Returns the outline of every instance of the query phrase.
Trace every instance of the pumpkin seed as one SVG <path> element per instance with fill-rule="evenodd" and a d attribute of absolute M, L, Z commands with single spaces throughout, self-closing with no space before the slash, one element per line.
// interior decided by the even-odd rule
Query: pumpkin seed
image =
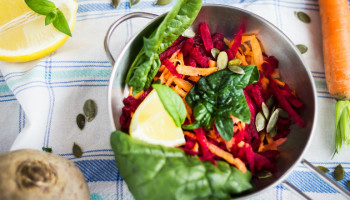
<path fill-rule="evenodd" d="M 271 138 L 275 137 L 277 133 L 277 128 L 275 125 L 269 133 L 268 133 Z"/>
<path fill-rule="evenodd" d="M 131 7 L 136 5 L 141 1 L 139 0 L 129 0 L 129 2 Z"/>
<path fill-rule="evenodd" d="M 233 65 L 239 66 L 241 64 L 241 60 L 236 58 L 237 59 L 233 59 L 228 62 L 229 67 L 230 66 L 235 66 Z"/>
<path fill-rule="evenodd" d="M 231 70 L 229 71 L 231 71 L 237 74 L 239 74 L 244 75 L 245 73 L 245 72 L 241 67 L 234 65 L 230 66 L 227 67 Z"/>
<path fill-rule="evenodd" d="M 120 3 L 120 0 L 112 0 L 112 4 L 116 9 L 119 5 Z"/>
<path fill-rule="evenodd" d="M 325 173 L 329 172 L 329 169 L 323 166 L 316 166 L 317 169 L 322 172 Z"/>
<path fill-rule="evenodd" d="M 190 28 L 188 29 L 186 29 L 182 34 L 183 38 L 184 37 L 190 38 L 195 37 L 195 32 Z M 219 50 L 218 51 L 219 53 Z"/>
<path fill-rule="evenodd" d="M 289 116 L 287 112 L 284 110 L 280 108 L 279 109 L 279 117 L 281 117 L 283 119 L 288 119 Z"/>
<path fill-rule="evenodd" d="M 270 133 L 275 126 L 277 122 L 279 113 L 279 109 L 277 109 L 273 111 L 267 125 L 266 129 L 267 133 Z"/>
<path fill-rule="evenodd" d="M 305 23 L 309 23 L 311 22 L 311 18 L 305 13 L 300 11 L 298 12 L 294 12 L 297 18 L 301 21 Z"/>
<path fill-rule="evenodd" d="M 302 44 L 299 44 L 295 46 L 299 49 L 299 50 L 301 54 L 303 54 L 307 52 L 308 48 L 308 47 Z"/>
<path fill-rule="evenodd" d="M 223 51 L 219 53 L 217 57 L 217 64 L 218 70 L 221 70 L 226 68 L 227 67 L 228 59 L 227 53 L 224 51 Z"/>
<path fill-rule="evenodd" d="M 164 5 L 168 4 L 173 0 L 157 0 L 155 3 L 155 5 Z"/>
<path fill-rule="evenodd" d="M 270 107 L 270 109 L 274 106 L 275 102 L 274 97 L 272 96 L 268 98 L 266 102 L 266 103 L 269 109 Z"/>
<path fill-rule="evenodd" d="M 255 122 L 256 128 L 258 132 L 262 131 L 265 128 L 266 124 L 266 120 L 264 116 L 260 111 L 256 116 Z"/>
<path fill-rule="evenodd" d="M 72 150 L 73 151 L 73 155 L 78 158 L 82 157 L 82 151 L 80 146 L 74 142 Z"/>
<path fill-rule="evenodd" d="M 97 113 L 97 106 L 95 102 L 92 100 L 90 99 L 86 101 L 83 107 L 83 110 L 87 121 L 90 122 L 94 119 Z"/>
<path fill-rule="evenodd" d="M 267 120 L 269 119 L 270 112 L 269 109 L 265 103 L 263 101 L 262 106 L 262 110 L 264 115 Z"/>
<path fill-rule="evenodd" d="M 52 148 L 42 147 L 42 150 L 49 153 L 52 153 Z"/>
<path fill-rule="evenodd" d="M 84 128 L 85 124 L 85 116 L 82 114 L 78 114 L 76 118 L 76 122 L 78 127 L 82 130 Z"/>
<path fill-rule="evenodd" d="M 350 191 L 350 180 L 347 180 L 347 186 Z"/>
<path fill-rule="evenodd" d="M 257 173 L 258 178 L 261 179 L 266 179 L 272 177 L 272 173 L 268 171 L 261 171 Z"/>
<path fill-rule="evenodd" d="M 335 179 L 338 181 L 341 181 L 344 177 L 345 173 L 343 168 L 341 164 L 340 164 L 335 168 L 334 173 L 334 175 L 333 173 Z"/>
<path fill-rule="evenodd" d="M 221 51 L 215 48 L 212 48 L 211 50 L 211 54 L 215 60 L 216 59 L 217 59 L 218 56 L 220 52 Z"/>

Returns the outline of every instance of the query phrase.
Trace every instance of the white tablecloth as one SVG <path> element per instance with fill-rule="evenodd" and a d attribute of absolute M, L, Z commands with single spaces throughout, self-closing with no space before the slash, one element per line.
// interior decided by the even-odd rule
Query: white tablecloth
<path fill-rule="evenodd" d="M 104 37 L 110 24 L 120 17 L 128 13 L 139 11 L 161 14 L 169 10 L 172 4 L 165 6 L 153 6 L 154 0 L 142 0 L 137 6 L 130 8 L 128 1 L 122 0 L 118 9 L 114 9 L 110 0 L 78 0 L 79 5 L 76 26 L 73 32 L 73 36 L 57 51 L 39 60 L 19 64 L 0 62 L 0 135 L 0 153 L 6 152 L 11 149 L 28 148 L 40 149 L 44 147 L 51 147 L 53 152 L 73 161 L 80 167 L 89 185 L 92 199 L 133 199 L 118 172 L 109 142 L 109 137 L 112 130 L 107 113 L 107 86 L 112 67 L 105 54 L 103 46 Z M 327 91 L 323 66 L 321 35 L 318 2 L 314 0 L 204 0 L 203 3 L 213 3 L 230 5 L 240 7 L 256 13 L 274 24 L 279 28 L 296 44 L 305 44 L 309 49 L 303 56 L 312 73 L 317 89 L 318 114 L 317 127 L 310 147 L 307 151 L 305 157 L 316 165 L 320 164 L 332 170 L 327 174 L 332 178 L 332 171 L 338 163 L 342 163 L 346 172 L 345 179 L 337 183 L 346 188 L 346 180 L 350 179 L 350 160 L 349 151 L 343 151 L 331 159 L 334 148 L 334 100 Z M 298 165 L 288 179 L 293 184 L 307 194 L 316 199 L 343 199 L 342 196 L 301 165 Z M 112 40 L 113 52 L 116 56 L 130 37 L 144 26 L 148 20 L 136 19 L 126 22 L 118 28 Z M 83 104 L 88 99 L 94 99 L 98 106 L 98 113 L 96 119 L 86 124 L 84 130 L 80 130 L 76 124 L 75 119 L 78 114 L 83 112 Z M 285 187 L 278 185 L 267 192 L 252 199 L 293 199 L 297 198 Z M 311 17 L 311 24 L 305 24 L 295 17 L 294 11 L 303 11 Z M 74 141 L 83 148 L 83 158 L 75 158 L 72 154 L 72 147 Z"/>

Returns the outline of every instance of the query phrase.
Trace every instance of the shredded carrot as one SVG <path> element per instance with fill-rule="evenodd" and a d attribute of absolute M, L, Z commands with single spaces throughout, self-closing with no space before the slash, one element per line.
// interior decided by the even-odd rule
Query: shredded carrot
<path fill-rule="evenodd" d="M 165 76 L 168 72 L 168 70 L 166 67 L 160 76 L 161 83 L 164 84 L 166 83 L 166 79 Z"/>
<path fill-rule="evenodd" d="M 243 55 L 238 51 L 237 50 L 236 57 L 241 60 L 243 66 L 244 65 L 248 65 L 247 61 L 246 60 L 244 55 Z"/>
<path fill-rule="evenodd" d="M 228 141 L 224 140 L 225 145 L 228 151 L 231 152 L 232 150 L 232 146 L 233 146 L 235 142 L 235 138 L 233 136 L 230 141 Z"/>
<path fill-rule="evenodd" d="M 198 82 L 198 80 L 202 77 L 198 76 L 189 76 L 188 79 L 194 82 Z"/>
<path fill-rule="evenodd" d="M 236 124 L 240 122 L 241 120 L 237 118 L 232 115 L 230 115 L 231 120 L 232 118 L 233 124 Z"/>
<path fill-rule="evenodd" d="M 169 86 L 173 83 L 173 82 L 176 77 L 174 76 L 172 76 L 167 80 L 166 85 Z"/>
<path fill-rule="evenodd" d="M 257 65 L 258 69 L 261 70 L 262 70 L 261 65 L 263 62 L 263 56 L 259 41 L 257 39 L 255 35 L 250 35 L 248 36 L 242 36 L 242 43 L 245 42 L 250 41 L 252 52 L 252 57 L 251 64 L 253 64 Z M 248 53 L 245 53 L 245 55 L 248 55 Z"/>
<path fill-rule="evenodd" d="M 132 95 L 133 88 L 131 87 L 129 87 L 129 96 L 133 96 Z"/>
<path fill-rule="evenodd" d="M 208 141 L 207 145 L 210 151 L 211 152 L 219 157 L 220 157 L 225 160 L 229 163 L 236 166 L 241 172 L 245 173 L 247 170 L 245 164 L 238 158 L 234 158 L 232 154 L 227 152 L 223 150 L 217 146 L 209 142 Z"/>
<path fill-rule="evenodd" d="M 169 71 L 168 72 L 165 76 L 166 81 L 167 80 L 172 76 L 174 75 Z"/>
<path fill-rule="evenodd" d="M 178 65 L 176 69 L 178 73 L 191 76 L 199 76 L 197 75 L 205 76 L 209 75 L 217 71 L 217 69 L 216 67 L 212 68 L 198 68 L 190 66 L 182 65 Z"/>
<path fill-rule="evenodd" d="M 271 74 L 271 77 L 275 79 L 279 79 L 280 77 L 280 73 L 278 68 L 274 69 L 276 70 Z"/>
<path fill-rule="evenodd" d="M 265 92 L 268 88 L 269 80 L 269 79 L 264 76 L 263 76 L 261 80 L 262 87 Z"/>
<path fill-rule="evenodd" d="M 163 70 L 167 67 L 165 65 L 161 65 L 159 69 L 159 72 L 163 72 Z"/>
<path fill-rule="evenodd" d="M 144 92 L 144 90 L 141 91 L 134 96 L 134 98 L 139 99 L 137 98 L 141 97 Z"/>
<path fill-rule="evenodd" d="M 179 49 L 173 53 L 170 58 L 170 60 L 175 58 L 177 56 L 181 49 Z"/>
<path fill-rule="evenodd" d="M 192 149 L 192 151 L 197 152 L 199 151 L 199 147 L 198 142 L 196 142 Z"/>
<path fill-rule="evenodd" d="M 273 143 L 271 143 L 264 145 L 262 149 L 259 148 L 258 152 L 263 152 L 269 150 L 277 150 L 277 147 L 283 144 L 287 139 L 288 138 L 281 138 L 277 140 L 272 142 Z"/>
<path fill-rule="evenodd" d="M 174 88 L 174 91 L 182 97 L 184 97 L 182 98 L 186 97 L 187 93 L 182 89 L 180 87 L 176 85 Z"/>
<path fill-rule="evenodd" d="M 153 81 L 156 81 L 160 78 L 156 76 L 156 77 L 153 78 Z"/>
<path fill-rule="evenodd" d="M 183 134 L 188 137 L 194 140 L 197 140 L 196 135 L 194 133 L 187 131 L 183 131 Z"/>
<path fill-rule="evenodd" d="M 229 45 L 231 45 L 231 41 L 229 39 L 225 38 L 223 39 L 225 44 L 230 48 L 232 47 Z"/>
<path fill-rule="evenodd" d="M 180 51 L 177 56 L 178 59 L 183 62 L 183 55 L 181 51 Z"/>
<path fill-rule="evenodd" d="M 242 148 L 244 146 L 245 142 L 243 141 L 240 142 L 236 145 L 240 148 Z"/>
<path fill-rule="evenodd" d="M 286 86 L 285 85 L 285 82 L 279 81 L 281 80 L 274 79 L 277 84 L 282 87 Z"/>
<path fill-rule="evenodd" d="M 174 81 L 175 84 L 179 86 L 179 87 L 187 92 L 189 92 L 193 86 L 191 83 L 185 80 L 177 78 L 175 78 Z"/>
<path fill-rule="evenodd" d="M 209 65 L 210 68 L 215 67 L 216 67 L 216 63 L 217 65 L 216 61 L 212 60 L 210 60 L 208 61 Z"/>

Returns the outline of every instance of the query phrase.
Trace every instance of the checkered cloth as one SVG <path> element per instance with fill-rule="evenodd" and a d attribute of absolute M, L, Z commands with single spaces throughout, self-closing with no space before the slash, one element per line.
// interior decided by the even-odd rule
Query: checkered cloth
<path fill-rule="evenodd" d="M 28 148 L 40 149 L 44 147 L 51 147 L 53 152 L 73 161 L 82 171 L 88 183 L 91 194 L 91 199 L 133 199 L 116 166 L 109 141 L 109 137 L 112 130 L 107 111 L 107 87 L 112 67 L 106 56 L 103 46 L 104 37 L 110 25 L 116 20 L 127 13 L 140 11 L 161 14 L 169 10 L 174 3 L 164 6 L 154 6 L 154 0 L 143 0 L 136 6 L 131 8 L 127 0 L 123 0 L 117 10 L 111 4 L 111 0 L 78 0 L 79 5 L 76 26 L 73 32 L 73 36 L 57 51 L 39 60 L 18 64 L 0 62 L 0 135 L 0 152 L 5 152 L 11 149 Z M 303 56 L 312 73 L 317 89 L 318 112 L 317 127 L 310 147 L 304 156 L 315 165 L 322 165 L 332 170 L 326 174 L 332 178 L 332 172 L 336 165 L 341 162 L 346 172 L 344 181 L 337 182 L 346 188 L 346 180 L 350 179 L 350 156 L 344 150 L 331 161 L 334 145 L 334 100 L 327 90 L 323 65 L 320 22 L 317 0 L 204 0 L 203 4 L 212 3 L 236 6 L 256 13 L 274 24 L 280 29 L 296 44 L 305 44 L 309 49 Z M 306 194 L 316 199 L 344 199 L 338 192 L 326 184 L 303 166 L 299 164 L 287 179 Z M 112 39 L 113 54 L 117 55 L 124 45 L 137 31 L 142 29 L 149 20 L 141 19 L 133 19 L 122 24 L 117 30 L 115 35 Z M 77 127 L 75 119 L 78 114 L 83 112 L 83 105 L 86 99 L 94 99 L 98 106 L 98 113 L 96 119 L 88 123 L 82 131 Z M 296 199 L 292 192 L 282 185 L 278 185 L 263 194 L 251 199 Z M 308 14 L 312 20 L 310 24 L 303 23 L 296 18 L 294 11 L 302 11 Z M 79 144 L 83 150 L 83 157 L 75 158 L 72 154 L 73 141 Z"/>

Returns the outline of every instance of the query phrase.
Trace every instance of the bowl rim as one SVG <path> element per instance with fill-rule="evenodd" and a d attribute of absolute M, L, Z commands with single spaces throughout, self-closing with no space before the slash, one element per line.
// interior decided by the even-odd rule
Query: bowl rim
<path fill-rule="evenodd" d="M 250 15 L 251 16 L 275 31 L 279 33 L 284 40 L 291 46 L 294 51 L 299 58 L 306 72 L 308 78 L 311 84 L 313 101 L 314 102 L 313 109 L 314 110 L 312 119 L 312 123 L 308 140 L 306 143 L 304 148 L 294 163 L 290 165 L 289 169 L 288 169 L 278 178 L 273 182 L 263 189 L 246 194 L 244 194 L 241 196 L 235 197 L 235 199 L 244 199 L 253 197 L 263 193 L 269 190 L 273 187 L 283 182 L 291 173 L 296 166 L 302 159 L 306 151 L 309 147 L 315 131 L 315 126 L 317 118 L 317 110 L 316 87 L 310 70 L 307 66 L 300 52 L 296 46 L 286 34 L 276 26 L 270 22 L 266 19 L 250 11 L 237 7 L 229 5 L 219 4 L 205 4 L 201 7 L 210 7 L 227 8 Z M 122 59 L 122 56 L 130 46 L 137 36 L 147 27 L 155 21 L 164 16 L 169 12 L 165 12 L 152 20 L 140 30 L 135 33 L 129 40 L 127 43 L 119 53 L 112 70 L 111 73 L 108 85 L 108 92 L 107 101 L 109 120 L 112 125 L 112 129 L 116 130 L 114 122 L 112 104 L 112 97 L 113 83 L 115 79 L 117 72 L 117 66 Z"/>

